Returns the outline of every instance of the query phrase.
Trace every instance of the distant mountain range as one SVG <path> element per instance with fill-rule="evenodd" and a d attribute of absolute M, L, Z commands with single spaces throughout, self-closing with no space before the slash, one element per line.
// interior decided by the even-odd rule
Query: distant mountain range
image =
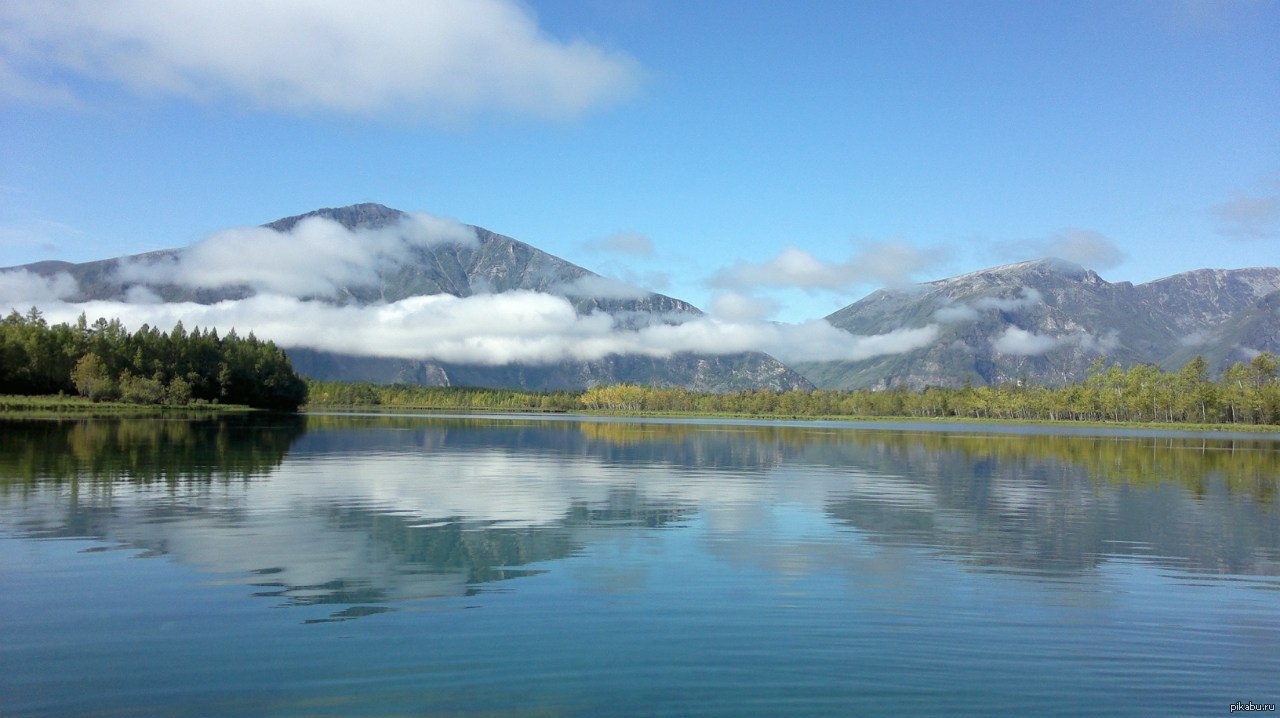
<path fill-rule="evenodd" d="M 862 337 L 926 328 L 935 338 L 922 346 L 854 361 L 797 362 L 788 367 L 765 353 L 680 352 L 668 356 L 614 352 L 595 359 L 502 363 L 399 358 L 370 352 L 344 353 L 289 346 L 296 369 L 317 379 L 546 389 L 578 388 L 623 382 L 711 391 L 750 389 L 835 389 L 977 385 L 1017 381 L 1058 384 L 1083 378 L 1089 365 L 1099 357 L 1126 365 L 1148 362 L 1175 369 L 1199 353 L 1217 370 L 1263 351 L 1280 351 L 1280 268 L 1193 271 L 1138 285 L 1107 282 L 1095 272 L 1059 259 L 1042 259 L 992 268 L 914 286 L 877 291 L 825 318 L 837 328 Z M 678 325 L 704 316 L 696 307 L 679 299 L 626 286 L 516 240 L 478 227 L 454 225 L 436 232 L 466 231 L 457 241 L 399 241 L 389 237 L 420 217 L 376 204 L 361 204 L 284 218 L 252 230 L 283 237 L 314 220 L 330 220 L 374 247 L 351 247 L 352 237 L 324 238 L 310 249 L 285 246 L 278 263 L 300 265 L 287 294 L 333 306 L 373 307 L 419 297 L 473 297 L 523 291 L 565 298 L 580 317 L 606 315 L 615 327 L 633 330 Z M 14 268 L 51 280 L 68 275 L 76 285 L 59 296 L 71 302 L 101 301 L 216 304 L 246 299 L 273 287 L 272 267 L 240 267 L 234 249 L 263 239 L 251 233 L 222 242 L 220 256 L 199 245 L 84 263 L 46 261 Z M 189 276 L 195 264 L 202 270 L 230 265 L 244 281 L 195 281 Z M 331 254 L 313 281 L 306 272 L 308 250 Z"/>
<path fill-rule="evenodd" d="M 335 285 L 308 298 L 329 302 L 362 305 L 440 294 L 464 297 L 524 290 L 567 298 L 579 314 L 606 312 L 617 325 L 634 328 L 657 323 L 674 323 L 703 314 L 694 305 L 668 296 L 627 287 L 515 239 L 469 225 L 467 241 L 410 244 L 392 258 L 382 257 L 374 276 Z M 298 372 L 316 379 L 460 386 L 490 386 L 535 389 L 569 389 L 626 382 L 715 392 L 757 388 L 781 390 L 813 388 L 806 379 L 765 353 L 753 352 L 720 355 L 683 352 L 667 357 L 612 354 L 588 361 L 494 365 L 347 354 L 292 347 L 288 351 Z M 258 291 L 248 283 L 205 287 L 171 278 L 181 274 L 188 249 L 166 249 L 143 254 L 77 264 L 49 261 L 16 267 L 48 278 L 65 273 L 75 280 L 79 289 L 65 298 L 69 301 L 129 301 L 144 292 L 148 301 L 212 304 L 251 297 Z M 348 229 L 374 233 L 365 236 L 377 242 L 377 231 L 397 227 L 412 215 L 372 203 L 320 210 L 271 222 L 263 227 L 285 233 L 314 218 L 330 220 Z M 281 260 L 306 262 L 305 255 Z"/>
<path fill-rule="evenodd" d="M 882 289 L 826 317 L 832 325 L 856 334 L 876 334 L 904 328 L 935 326 L 939 335 L 929 346 L 861 361 L 798 363 L 795 368 L 820 388 L 866 388 L 979 385 L 1018 381 L 1057 384 L 1082 379 L 1096 357 L 1126 365 L 1146 362 L 1175 370 L 1199 353 L 1217 370 L 1263 351 L 1280 351 L 1280 268 L 1193 271 L 1138 285 L 1107 282 L 1094 272 L 1060 259 L 1042 259 L 997 267 L 901 289 Z"/>

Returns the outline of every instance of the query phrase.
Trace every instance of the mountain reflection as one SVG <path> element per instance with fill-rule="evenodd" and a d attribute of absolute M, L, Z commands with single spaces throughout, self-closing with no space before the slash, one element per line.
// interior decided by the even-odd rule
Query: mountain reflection
<path fill-rule="evenodd" d="M 1163 439 L 934 435 L 924 434 L 909 439 L 855 435 L 846 450 L 821 452 L 828 461 L 848 453 L 883 475 L 902 477 L 895 482 L 928 502 L 876 499 L 861 491 L 833 495 L 826 506 L 829 516 L 885 541 L 926 546 L 974 566 L 1066 574 L 1089 570 L 1115 556 L 1136 557 L 1189 573 L 1280 575 L 1280 525 L 1274 500 L 1280 468 L 1276 446 L 1266 441 Z"/>
<path fill-rule="evenodd" d="M 723 423 L 549 420 L 490 417 L 309 416 L 299 420 L 5 422 L 0 429 L 0 530 L 29 538 L 82 537 L 165 556 L 249 586 L 252 593 L 290 606 L 333 606 L 327 620 L 345 620 L 393 609 L 402 601 L 467 595 L 513 578 L 555 569 L 555 563 L 622 537 L 698 523 L 712 540 L 708 552 L 716 560 L 748 563 L 781 573 L 859 571 L 850 548 L 921 549 L 974 568 L 1030 575 L 1085 575 L 1116 557 L 1142 560 L 1193 574 L 1280 576 L 1280 523 L 1275 498 L 1280 462 L 1277 442 L 1262 440 L 1010 435 Z M 823 535 L 797 538 L 770 521 L 798 521 Z"/>

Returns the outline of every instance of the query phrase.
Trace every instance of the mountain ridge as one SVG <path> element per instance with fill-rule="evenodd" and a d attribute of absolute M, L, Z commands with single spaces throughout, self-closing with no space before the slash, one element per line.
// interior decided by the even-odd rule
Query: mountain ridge
<path fill-rule="evenodd" d="M 714 391 L 745 389 L 845 389 L 942 386 L 1030 381 L 1055 385 L 1080 380 L 1096 358 L 1127 365 L 1145 362 L 1175 369 L 1199 353 L 1217 370 L 1262 351 L 1280 351 L 1280 268 L 1196 269 L 1141 283 L 1107 281 L 1095 271 L 1063 259 L 1048 257 L 999 265 L 907 287 L 879 289 L 825 317 L 832 326 L 859 337 L 892 336 L 894 332 L 927 328 L 935 338 L 924 346 L 859 360 L 795 362 L 789 367 L 763 353 L 711 354 L 676 350 L 662 356 L 630 354 L 492 364 L 397 355 L 358 355 L 290 347 L 302 373 L 322 379 L 567 389 L 626 382 Z M 49 260 L 14 267 L 50 280 L 65 274 L 76 281 L 68 300 L 216 304 L 247 299 L 264 292 L 292 291 L 291 296 L 343 307 L 381 306 L 419 297 L 477 298 L 522 291 L 563 298 L 579 317 L 607 317 L 616 331 L 673 327 L 704 316 L 696 306 L 674 297 L 627 286 L 513 238 L 478 227 L 413 214 L 370 202 L 286 216 L 255 228 L 228 230 L 219 254 L 212 238 L 194 245 L 79 263 Z M 258 252 L 255 243 L 272 245 L 276 263 L 299 262 L 303 284 L 282 284 L 265 259 L 258 268 L 233 251 Z M 199 278 L 200 262 L 232 266 L 236 271 Z"/>
<path fill-rule="evenodd" d="M 259 227 L 233 231 L 227 240 L 232 249 L 256 240 L 281 241 L 281 252 L 300 252 L 310 247 L 337 257 L 314 290 L 299 297 L 337 305 L 368 306 L 439 294 L 462 298 L 522 291 L 564 297 L 579 316 L 606 314 L 618 329 L 639 329 L 702 317 L 702 310 L 678 298 L 627 286 L 510 237 L 475 226 L 416 216 L 374 202 L 335 208 L 323 208 L 269 222 Z M 604 383 L 630 382 L 713 391 L 759 388 L 783 390 L 812 388 L 804 378 L 765 353 L 753 352 L 719 355 L 678 352 L 670 356 L 608 355 L 591 360 L 489 365 L 429 359 L 352 355 L 289 346 L 301 373 L 319 379 L 486 385 L 528 389 L 585 388 Z M 250 281 L 201 284 L 181 281 L 188 264 L 209 246 L 200 243 L 190 246 L 78 263 L 47 261 L 12 267 L 48 278 L 64 273 L 74 279 L 77 288 L 66 297 L 70 302 L 144 300 L 164 303 L 185 302 L 208 305 L 251 298 L 264 289 Z M 414 221 L 448 237 L 449 242 L 417 237 Z M 338 224 L 352 235 L 332 237 L 332 227 L 309 224 L 317 219 Z M 242 274 L 269 274 L 270 268 L 242 268 Z M 239 258 L 214 255 L 214 259 L 235 263 Z"/>
<path fill-rule="evenodd" d="M 1024 381 L 1060 384 L 1083 379 L 1089 365 L 1098 357 L 1123 364 L 1148 363 L 1174 368 L 1199 353 L 1210 355 L 1217 371 L 1239 353 L 1240 336 L 1228 337 L 1227 330 L 1253 307 L 1280 288 L 1280 268 L 1256 267 L 1233 270 L 1199 269 L 1143 283 L 1109 282 L 1093 271 L 1065 260 L 1046 258 L 992 267 L 902 289 L 881 289 L 825 317 L 832 325 L 853 333 L 868 334 L 929 325 L 938 326 L 939 336 L 935 344 L 908 352 L 853 362 L 804 362 L 794 367 L 821 388 L 886 388 L 900 385 L 915 388 Z M 1236 350 L 1188 352 L 1197 341 L 1207 350 L 1234 341 Z M 1266 322 L 1266 312 L 1254 312 L 1257 322 Z"/>

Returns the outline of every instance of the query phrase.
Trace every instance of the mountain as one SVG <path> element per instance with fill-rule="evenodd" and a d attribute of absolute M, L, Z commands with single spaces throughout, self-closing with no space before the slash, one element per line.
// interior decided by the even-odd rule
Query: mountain
<path fill-rule="evenodd" d="M 1044 259 L 1001 266 L 906 288 L 880 290 L 826 317 L 835 326 L 855 334 L 879 334 L 899 329 L 934 326 L 938 340 L 921 349 L 863 360 L 798 363 L 794 367 L 820 388 L 868 388 L 976 385 L 1024 380 L 1056 385 L 1083 378 L 1090 363 L 1099 357 L 1126 365 L 1148 362 L 1175 369 L 1197 354 L 1203 354 L 1216 370 L 1260 350 L 1280 348 L 1280 333 L 1280 268 L 1193 271 L 1142 284 L 1108 282 L 1093 271 L 1059 259 Z"/>
<path fill-rule="evenodd" d="M 449 223 L 370 203 L 314 211 L 246 230 L 237 230 L 189 247 L 76 264 L 50 261 L 15 267 L 51 280 L 63 274 L 75 280 L 75 290 L 62 295 L 67 301 L 188 302 L 209 305 L 246 299 L 267 291 L 337 307 L 373 307 L 418 297 L 442 295 L 464 298 L 524 291 L 564 297 L 580 317 L 607 315 L 616 329 L 633 329 L 680 323 L 702 316 L 699 309 L 679 299 L 627 286 L 521 242 L 479 227 Z M 286 346 L 299 373 L 319 379 L 544 389 L 577 388 L 623 382 L 686 387 L 701 391 L 812 388 L 805 379 L 765 353 L 751 352 L 727 355 L 680 353 L 667 357 L 609 354 L 593 360 L 558 360 L 547 363 L 486 364 L 323 351 Z M 258 257 L 255 267 L 246 256 Z M 317 325 L 316 333 L 331 329 Z"/>
<path fill-rule="evenodd" d="M 392 302 L 414 296 L 446 294 L 465 298 L 476 294 L 526 290 L 563 295 L 573 300 L 575 307 L 583 314 L 595 309 L 614 312 L 701 314 L 692 304 L 659 294 L 639 291 L 634 298 L 611 298 L 591 293 L 592 285 L 581 280 L 596 279 L 601 286 L 609 281 L 583 268 L 511 238 L 477 227 L 466 227 L 475 234 L 475 242 L 444 242 L 410 246 L 400 260 L 377 267 L 376 282 L 342 284 L 335 293 L 314 298 L 369 304 L 380 301 Z M 190 301 L 205 304 L 245 298 L 256 293 L 251 285 L 197 286 L 182 282 L 158 281 L 140 268 L 162 268 L 179 263 L 187 249 L 165 249 L 142 254 L 76 264 L 52 261 L 14 267 L 47 276 L 64 271 L 77 281 L 80 291 L 68 298 L 72 301 L 125 300 L 133 290 L 143 286 L 163 302 Z M 339 208 L 327 208 L 270 222 L 262 227 L 286 234 L 308 219 L 328 219 L 349 230 L 391 230 L 412 215 L 377 204 L 368 203 Z"/>
<path fill-rule="evenodd" d="M 856 361 L 795 362 L 791 368 L 760 352 L 726 354 L 677 350 L 719 341 L 721 325 L 703 324 L 701 311 L 685 301 L 622 284 L 499 233 L 371 204 L 361 204 L 287 217 L 256 228 L 232 229 L 190 246 L 79 264 L 51 261 L 25 265 L 17 283 L 72 302 L 109 301 L 132 311 L 149 304 L 190 303 L 209 306 L 218 326 L 260 327 L 287 348 L 299 372 L 320 379 L 567 390 L 620 382 L 717 392 L 747 389 L 835 389 L 979 385 L 1021 381 L 1055 385 L 1082 379 L 1093 362 L 1151 363 L 1174 369 L 1200 354 L 1215 371 L 1265 350 L 1280 352 L 1280 268 L 1200 269 L 1141 284 L 1107 281 L 1095 272 L 1061 259 L 1042 259 L 995 267 L 914 286 L 879 290 L 825 318 L 879 354 Z M 252 317 L 218 308 L 253 309 Z"/>

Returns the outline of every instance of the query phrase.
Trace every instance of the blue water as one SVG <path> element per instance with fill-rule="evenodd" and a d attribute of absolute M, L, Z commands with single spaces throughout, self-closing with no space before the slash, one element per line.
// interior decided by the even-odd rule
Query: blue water
<path fill-rule="evenodd" d="M 1006 435 L 842 426 L 479 418 L 314 416 L 299 422 L 28 421 L 0 426 L 0 716 L 434 716 L 1225 715 L 1236 701 L 1280 701 L 1280 443 L 1268 438 Z"/>

